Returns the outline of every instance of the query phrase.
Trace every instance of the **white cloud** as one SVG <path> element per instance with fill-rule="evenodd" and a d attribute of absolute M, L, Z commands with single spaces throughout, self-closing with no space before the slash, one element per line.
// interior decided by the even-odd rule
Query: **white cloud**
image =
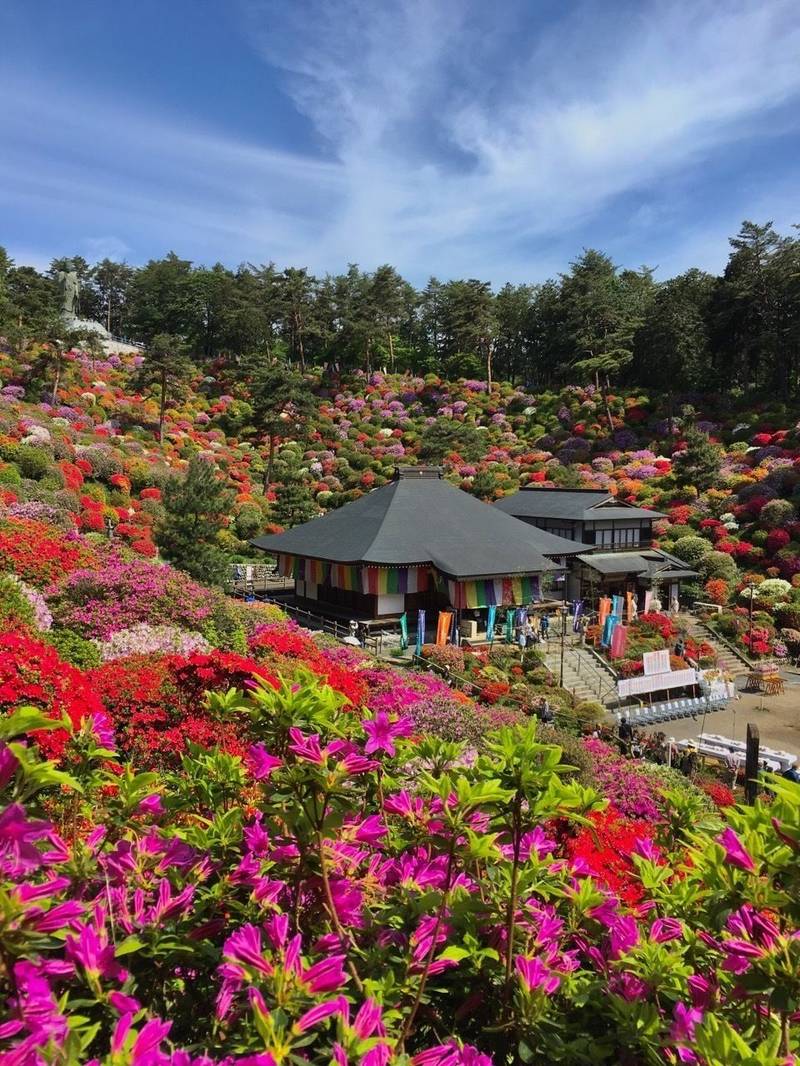
<path fill-rule="evenodd" d="M 338 270 L 355 260 L 367 269 L 387 260 L 417 282 L 429 273 L 531 281 L 554 273 L 597 232 L 612 234 L 633 258 L 682 268 L 680 247 L 708 256 L 710 238 L 730 234 L 743 216 L 770 217 L 769 189 L 728 191 L 723 210 L 693 209 L 690 176 L 721 154 L 742 152 L 766 123 L 780 116 L 782 132 L 796 134 L 800 111 L 789 106 L 800 94 L 800 18 L 793 0 L 611 5 L 597 1 L 565 6 L 558 21 L 532 28 L 535 6 L 524 0 L 489 6 L 478 0 L 320 0 L 242 0 L 247 40 L 281 76 L 285 91 L 317 130 L 318 156 L 281 152 L 187 122 L 186 116 L 133 113 L 109 101 L 85 100 L 58 87 L 7 78 L 0 130 L 6 151 L 0 169 L 0 210 L 26 211 L 51 223 L 55 241 L 64 241 L 80 227 L 82 247 L 127 246 L 135 254 L 159 254 L 169 247 L 195 258 L 307 264 L 317 271 Z M 665 218 L 682 227 L 692 218 L 697 231 L 664 242 Z M 725 259 L 725 238 L 717 249 L 717 264 Z"/>
<path fill-rule="evenodd" d="M 784 2 L 736 4 L 678 3 L 610 14 L 610 5 L 572 9 L 568 17 L 526 41 L 526 18 L 519 20 L 517 40 L 505 37 L 481 52 L 482 66 L 472 62 L 497 11 L 452 2 L 377 4 L 302 4 L 302 24 L 281 18 L 285 6 L 271 0 L 249 5 L 256 40 L 268 61 L 288 70 L 287 90 L 337 151 L 346 176 L 348 192 L 341 215 L 324 235 L 331 253 L 350 241 L 349 258 L 390 259 L 408 270 L 422 260 L 443 272 L 518 275 L 530 268 L 522 243 L 578 227 L 604 210 L 613 197 L 654 184 L 744 135 L 746 124 L 800 93 L 800 22 L 795 5 Z M 442 151 L 422 156 L 418 145 L 402 139 L 403 123 L 411 115 L 472 164 L 458 169 Z M 468 72 L 468 84 L 449 92 L 444 75 L 457 63 Z"/>

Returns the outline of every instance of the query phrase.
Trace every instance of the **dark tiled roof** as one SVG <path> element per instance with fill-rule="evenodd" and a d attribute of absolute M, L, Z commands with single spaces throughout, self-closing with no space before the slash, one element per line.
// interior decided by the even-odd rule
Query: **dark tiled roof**
<path fill-rule="evenodd" d="M 579 560 L 603 575 L 630 573 L 652 577 L 660 574 L 670 579 L 698 577 L 697 572 L 687 568 L 684 562 L 659 549 L 649 549 L 644 551 L 621 551 L 578 555 Z"/>
<path fill-rule="evenodd" d="M 594 521 L 627 518 L 647 518 L 654 519 L 665 517 L 662 513 L 621 503 L 607 491 L 540 488 L 525 487 L 516 493 L 496 501 L 494 506 L 506 513 L 525 518 L 562 519 L 577 521 Z"/>
<path fill-rule="evenodd" d="M 536 573 L 556 568 L 546 556 L 575 553 L 576 543 L 532 527 L 480 501 L 443 480 L 422 472 L 417 477 L 413 471 L 337 510 L 280 534 L 260 536 L 250 543 L 268 552 L 285 553 L 343 563 L 370 563 L 377 565 L 433 564 L 441 573 L 456 578 L 483 577 Z"/>

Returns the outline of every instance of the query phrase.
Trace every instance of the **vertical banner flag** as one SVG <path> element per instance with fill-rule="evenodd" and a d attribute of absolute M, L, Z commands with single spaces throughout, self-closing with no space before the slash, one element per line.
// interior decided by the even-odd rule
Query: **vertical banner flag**
<path fill-rule="evenodd" d="M 652 598 L 652 591 L 648 590 L 645 592 L 644 603 L 644 613 L 648 613 L 650 610 Z"/>
<path fill-rule="evenodd" d="M 611 602 L 609 598 L 603 595 L 599 600 L 598 620 L 601 630 L 602 631 L 611 609 Z"/>
<path fill-rule="evenodd" d="M 451 623 L 453 617 L 452 612 L 440 611 L 438 616 L 436 644 L 440 646 L 446 645 L 449 637 Z"/>
<path fill-rule="evenodd" d="M 495 604 L 491 604 L 488 608 L 487 613 L 487 638 L 490 645 L 493 643 L 497 608 Z"/>
<path fill-rule="evenodd" d="M 629 625 L 633 620 L 633 591 L 626 591 L 626 620 Z"/>
<path fill-rule="evenodd" d="M 584 600 L 579 600 L 575 602 L 573 610 L 573 632 L 578 633 L 580 630 L 580 620 L 584 610 Z"/>
<path fill-rule="evenodd" d="M 407 614 L 404 612 L 401 616 L 399 621 L 401 637 L 401 649 L 404 650 L 408 648 L 408 633 Z"/>
<path fill-rule="evenodd" d="M 612 612 L 618 619 L 622 619 L 623 601 L 623 597 L 619 595 L 613 595 L 613 603 Z"/>
<path fill-rule="evenodd" d="M 612 614 L 607 617 L 603 627 L 601 643 L 604 647 L 610 647 L 614 630 L 617 625 L 619 620 L 617 616 Z"/>
<path fill-rule="evenodd" d="M 612 658 L 619 658 L 623 656 L 627 647 L 628 627 L 620 623 L 614 627 L 611 639 L 610 648 L 610 653 Z"/>
<path fill-rule="evenodd" d="M 510 608 L 506 613 L 505 636 L 506 642 L 510 644 L 513 643 L 514 629 L 514 613 Z"/>
<path fill-rule="evenodd" d="M 423 644 L 425 639 L 426 613 L 425 609 L 419 609 L 418 613 L 416 643 L 416 655 L 421 658 Z"/>

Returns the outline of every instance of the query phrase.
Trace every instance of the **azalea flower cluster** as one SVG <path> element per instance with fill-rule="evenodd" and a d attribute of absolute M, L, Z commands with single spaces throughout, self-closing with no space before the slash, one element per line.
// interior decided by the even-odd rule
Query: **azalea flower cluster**
<path fill-rule="evenodd" d="M 314 1063 L 431 1066 L 484 1066 L 512 1060 L 581 1063 L 590 1044 L 598 1062 L 643 1061 L 790 1063 L 800 1041 L 800 890 L 797 786 L 776 780 L 772 804 L 703 819 L 683 794 L 665 796 L 667 818 L 626 819 L 576 780 L 557 747 L 538 741 L 534 722 L 488 734 L 483 754 L 468 758 L 462 745 L 418 735 L 410 717 L 387 710 L 363 713 L 325 684 L 310 679 L 290 684 L 264 679 L 247 693 L 219 688 L 208 697 L 209 713 L 249 722 L 240 753 L 189 747 L 175 771 L 140 773 L 115 751 L 116 735 L 101 712 L 83 713 L 71 726 L 63 770 L 44 760 L 40 740 L 52 723 L 30 708 L 0 718 L 0 869 L 3 891 L 0 1051 L 11 1062 L 174 1063 L 178 1066 L 277 1064 L 290 1056 Z"/>

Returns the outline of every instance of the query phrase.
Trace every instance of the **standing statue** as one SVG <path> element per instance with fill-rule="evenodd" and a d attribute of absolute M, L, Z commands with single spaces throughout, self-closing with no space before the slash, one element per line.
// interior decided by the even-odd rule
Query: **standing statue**
<path fill-rule="evenodd" d="M 63 316 L 70 318 L 77 317 L 79 291 L 80 287 L 79 279 L 73 262 L 68 260 L 65 264 L 65 269 L 57 273 L 57 280 L 62 290 L 62 303 L 61 312 Z"/>

